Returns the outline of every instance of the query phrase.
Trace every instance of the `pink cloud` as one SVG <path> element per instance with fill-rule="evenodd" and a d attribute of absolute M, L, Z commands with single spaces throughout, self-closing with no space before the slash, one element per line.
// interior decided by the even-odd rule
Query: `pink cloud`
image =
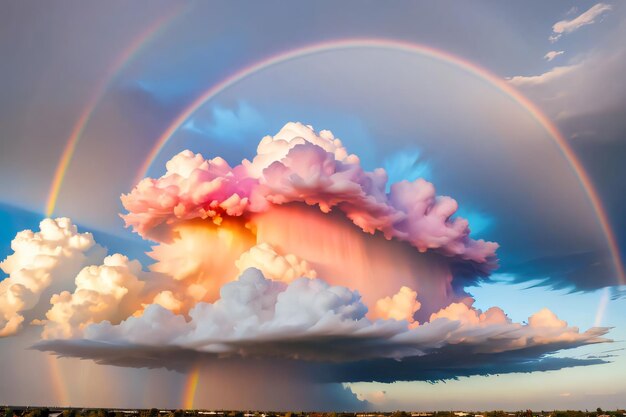
<path fill-rule="evenodd" d="M 242 164 L 232 167 L 221 158 L 206 160 L 200 155 L 184 150 L 167 163 L 167 174 L 157 179 L 144 179 L 128 194 L 122 196 L 122 202 L 128 213 L 122 216 L 127 224 L 142 236 L 159 241 L 169 241 L 169 231 L 174 224 L 193 219 L 207 219 L 219 226 L 225 217 L 246 217 L 254 213 L 266 212 L 274 206 L 290 203 L 299 203 L 318 206 L 321 211 L 326 213 L 336 208 L 366 233 L 380 232 L 387 238 L 408 242 L 422 252 L 433 250 L 445 255 L 487 265 L 487 269 L 494 267 L 497 243 L 470 239 L 468 222 L 460 218 L 453 218 L 458 206 L 453 198 L 436 196 L 434 185 L 421 179 L 411 182 L 403 181 L 391 185 L 391 192 L 386 192 L 387 176 L 383 168 L 368 172 L 361 167 L 358 157 L 348 154 L 341 142 L 328 131 L 317 133 L 310 127 L 297 123 L 289 123 L 273 137 L 267 135 L 260 143 L 253 161 L 244 160 Z"/>

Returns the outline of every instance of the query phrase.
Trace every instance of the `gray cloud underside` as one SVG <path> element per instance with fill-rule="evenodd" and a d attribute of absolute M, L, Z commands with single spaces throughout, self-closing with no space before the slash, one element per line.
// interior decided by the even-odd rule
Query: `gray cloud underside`
<path fill-rule="evenodd" d="M 181 348 L 128 345 L 112 345 L 108 343 L 85 340 L 48 340 L 35 344 L 32 349 L 51 352 L 59 357 L 73 357 L 92 360 L 99 364 L 140 368 L 167 368 L 185 373 L 199 364 L 207 368 L 219 368 L 222 372 L 281 369 L 288 369 L 306 376 L 310 381 L 322 383 L 420 381 L 436 382 L 471 376 L 558 370 L 573 367 L 606 364 L 611 362 L 601 358 L 554 357 L 549 355 L 559 350 L 579 347 L 567 342 L 562 342 L 498 353 L 475 353 L 468 351 L 468 347 L 459 345 L 449 345 L 430 354 L 405 358 L 401 360 L 383 358 L 379 359 L 339 363 L 306 361 L 290 359 L 262 358 L 234 356 L 222 357 L 218 355 Z M 314 350 L 323 349 L 320 343 L 311 342 L 310 348 Z M 264 344 L 254 343 L 260 348 Z"/>

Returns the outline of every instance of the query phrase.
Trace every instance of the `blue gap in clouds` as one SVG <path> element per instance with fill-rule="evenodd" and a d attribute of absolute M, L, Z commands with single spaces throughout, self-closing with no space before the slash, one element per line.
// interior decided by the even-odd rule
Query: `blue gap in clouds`
<path fill-rule="evenodd" d="M 415 148 L 412 149 L 402 150 L 391 155 L 386 158 L 383 163 L 383 167 L 387 173 L 388 177 L 387 191 L 389 191 L 391 184 L 404 180 L 412 182 L 419 178 L 422 178 L 428 181 L 432 181 L 432 168 L 430 163 L 423 160 L 419 149 Z"/>
<path fill-rule="evenodd" d="M 281 102 L 280 104 L 252 103 L 248 100 L 238 100 L 234 103 L 216 104 L 200 110 L 188 121 L 183 126 L 173 138 L 171 146 L 179 150 L 186 148 L 202 153 L 207 158 L 221 156 L 231 165 L 239 164 L 243 158 L 253 158 L 259 141 L 266 135 L 274 135 L 288 122 L 297 122 L 313 126 L 316 131 L 331 130 L 336 137 L 340 138 L 350 153 L 358 154 L 364 169 L 371 170 L 381 166 L 377 159 L 378 153 L 375 145 L 364 122 L 359 118 L 349 114 L 338 114 L 322 107 L 310 106 L 304 108 L 296 103 Z M 215 147 L 219 142 L 219 150 Z"/>
<path fill-rule="evenodd" d="M 206 122 L 200 117 L 192 118 L 186 122 L 181 128 L 213 140 L 217 140 L 230 145 L 241 144 L 251 137 L 261 137 L 269 133 L 267 131 L 268 124 L 262 115 L 254 108 L 244 101 L 240 101 L 235 108 L 229 108 L 216 105 L 211 107 L 211 122 Z"/>

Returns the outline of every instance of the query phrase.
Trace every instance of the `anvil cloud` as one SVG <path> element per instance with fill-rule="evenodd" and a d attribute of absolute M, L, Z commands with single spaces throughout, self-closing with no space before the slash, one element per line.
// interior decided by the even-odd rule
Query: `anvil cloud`
<path fill-rule="evenodd" d="M 127 224 L 144 237 L 159 239 L 159 231 L 179 221 L 201 218 L 220 224 L 224 216 L 234 217 L 267 211 L 271 206 L 296 202 L 317 205 L 322 212 L 327 213 L 335 207 L 366 233 L 381 232 L 386 237 L 408 242 L 420 251 L 435 250 L 447 256 L 453 256 L 483 264 L 489 269 L 493 266 L 497 244 L 469 238 L 469 222 L 460 218 L 452 218 L 458 207 L 456 201 L 448 197 L 438 197 L 432 184 L 420 179 L 413 182 L 403 181 L 392 185 L 389 193 L 385 192 L 387 176 L 384 170 L 363 171 L 357 156 L 349 154 L 340 141 L 328 131 L 321 131 L 318 136 L 312 128 L 298 123 L 288 123 L 275 137 L 267 136 L 259 143 L 256 156 L 252 162 L 246 160 L 232 168 L 220 157 L 206 161 L 201 155 L 186 151 L 180 153 L 167 163 L 167 173 L 159 179 L 144 179 L 130 194 L 122 196 L 122 202 L 129 213 L 123 216 Z"/>
<path fill-rule="evenodd" d="M 11 276 L 1 284 L 5 335 L 10 335 L 23 320 L 21 311 L 34 311 L 34 322 L 44 327 L 37 349 L 119 365 L 161 367 L 183 371 L 198 363 L 210 363 L 214 370 L 241 361 L 265 364 L 276 361 L 317 382 L 389 381 L 403 379 L 442 379 L 483 372 L 484 364 L 495 361 L 489 372 L 507 372 L 578 365 L 574 362 L 544 363 L 547 353 L 603 341 L 607 328 L 593 328 L 583 332 L 544 309 L 529 317 L 527 324 L 514 323 L 499 306 L 480 311 L 464 287 L 485 278 L 496 266 L 496 243 L 471 239 L 468 221 L 455 216 L 458 204 L 452 198 L 437 196 L 433 185 L 421 179 L 388 185 L 385 170 L 366 171 L 330 132 L 291 122 L 275 135 L 262 138 L 254 158 L 232 167 L 219 157 L 208 160 L 187 150 L 168 161 L 166 174 L 157 179 L 146 178 L 121 200 L 128 212 L 121 217 L 141 236 L 158 243 L 149 254 L 155 261 L 147 272 L 139 262 L 117 253 L 104 257 L 102 251 L 88 264 L 85 252 L 98 247 L 89 234 L 80 235 L 68 219 L 44 220 L 40 232 L 21 231 L 14 242 L 14 253 L 1 265 Z M 57 289 L 50 281 L 61 271 L 75 281 Z M 47 288 L 56 288 L 47 300 L 35 297 Z M 424 374 L 424 365 L 431 360 L 435 368 Z M 24 293 L 19 284 L 30 290 L 29 297 L 16 297 Z M 395 364 L 398 360 L 408 365 L 398 370 Z M 74 265 L 68 274 L 66 264 Z"/>
<path fill-rule="evenodd" d="M 150 305 L 139 317 L 131 317 L 116 326 L 107 321 L 87 326 L 81 339 L 149 352 L 155 347 L 199 352 L 217 356 L 270 357 L 311 361 L 350 362 L 382 358 L 399 359 L 433 354 L 445 346 L 465 347 L 465 354 L 493 354 L 537 347 L 548 348 L 564 343 L 574 346 L 599 342 L 606 329 L 594 329 L 581 333 L 576 327 L 570 327 L 546 308 L 530 317 L 527 324 L 512 323 L 500 308 L 494 307 L 484 312 L 471 307 L 472 300 L 453 304 L 431 315 L 429 322 L 418 326 L 409 326 L 405 319 L 369 320 L 366 316 L 368 310 L 357 292 L 344 287 L 332 286 L 321 280 L 302 278 L 287 284 L 266 279 L 258 269 L 247 269 L 239 279 L 223 286 L 221 290 L 221 298 L 214 303 L 197 303 L 189 313 L 189 321 L 159 305 Z M 58 341 L 44 342 L 41 347 L 54 346 Z M 81 340 L 71 340 L 64 345 L 81 344 Z"/>

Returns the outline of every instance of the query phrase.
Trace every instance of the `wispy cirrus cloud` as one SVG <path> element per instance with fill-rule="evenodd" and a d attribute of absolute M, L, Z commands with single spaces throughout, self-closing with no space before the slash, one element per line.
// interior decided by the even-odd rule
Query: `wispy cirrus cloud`
<path fill-rule="evenodd" d="M 552 28 L 553 32 L 549 39 L 553 42 L 556 42 L 561 36 L 575 31 L 584 26 L 595 23 L 596 19 L 608 11 L 612 10 L 612 6 L 604 3 L 598 3 L 586 11 L 574 18 L 569 20 L 562 20 L 554 24 Z"/>
<path fill-rule="evenodd" d="M 550 51 L 544 55 L 544 59 L 548 60 L 546 61 L 551 61 L 556 58 L 556 57 L 564 54 L 564 51 Z"/>

